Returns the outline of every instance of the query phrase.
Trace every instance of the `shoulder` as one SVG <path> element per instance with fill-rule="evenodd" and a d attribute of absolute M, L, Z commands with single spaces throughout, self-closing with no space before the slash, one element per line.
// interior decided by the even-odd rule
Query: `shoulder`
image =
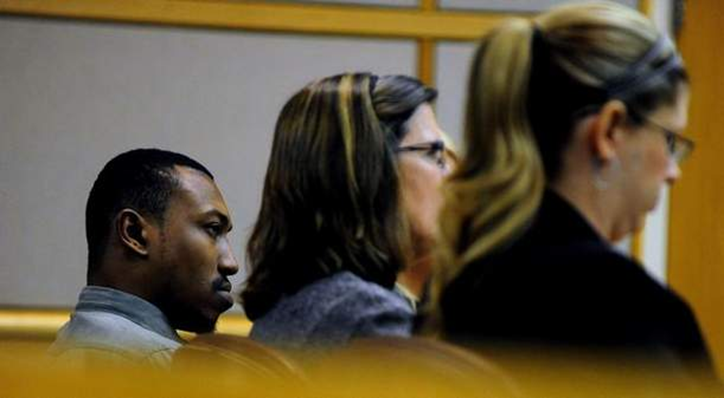
<path fill-rule="evenodd" d="M 442 305 L 446 321 L 451 328 L 471 329 L 503 335 L 530 333 L 534 337 L 549 336 L 554 339 L 564 336 L 579 340 L 587 338 L 596 341 L 646 341 L 657 335 L 667 335 L 666 339 L 697 339 L 698 329 L 688 305 L 673 292 L 651 277 L 639 263 L 614 249 L 604 242 L 592 241 L 571 241 L 564 245 L 515 245 L 505 252 L 489 256 L 469 265 L 443 293 Z M 471 306 L 486 314 L 484 322 L 468 314 L 465 309 Z"/>
<path fill-rule="evenodd" d="M 572 280 L 577 281 L 579 285 L 583 283 L 606 285 L 610 283 L 634 283 L 648 286 L 653 289 L 660 290 L 662 286 L 650 277 L 639 263 L 626 255 L 617 251 L 607 243 L 595 240 L 574 240 L 557 244 L 548 244 L 547 242 L 523 241 L 500 252 L 494 253 L 468 265 L 458 279 L 461 283 L 476 283 L 483 279 L 496 283 L 498 279 L 514 278 L 523 283 L 557 282 L 566 283 Z"/>
<path fill-rule="evenodd" d="M 588 289 L 597 289 L 603 292 L 609 292 L 608 296 L 617 296 L 634 303 L 647 304 L 683 304 L 682 300 L 664 285 L 652 278 L 643 265 L 631 257 L 602 242 L 577 242 L 563 248 L 554 248 L 542 253 L 542 257 L 549 264 L 549 268 L 559 277 L 566 275 L 565 279 L 577 281 Z"/>
<path fill-rule="evenodd" d="M 550 304 L 563 306 L 560 308 L 581 308 L 585 305 L 591 310 L 599 309 L 603 311 L 619 306 L 623 309 L 645 308 L 651 306 L 659 306 L 680 301 L 675 294 L 649 275 L 642 264 L 625 254 L 620 252 L 605 242 L 590 240 L 580 240 L 563 245 L 534 245 L 520 248 L 518 253 L 508 253 L 496 261 L 495 267 L 500 268 L 507 264 L 506 270 L 499 271 L 502 279 L 510 282 L 518 280 L 520 287 L 518 291 L 537 295 L 539 299 L 544 297 L 552 299 Z M 577 297 L 580 302 L 566 305 L 573 297 Z"/>
<path fill-rule="evenodd" d="M 252 329 L 252 337 L 258 340 L 283 345 L 326 345 L 343 344 L 354 337 L 389 335 L 396 336 L 410 336 L 414 313 L 407 301 L 397 293 L 371 282 L 366 281 L 349 272 L 341 272 L 311 284 L 293 295 L 282 299 L 270 312 L 256 321 Z"/>
<path fill-rule="evenodd" d="M 408 301 L 398 293 L 371 282 L 366 281 L 351 273 L 345 272 L 339 274 L 336 278 L 335 286 L 339 288 L 334 298 L 327 302 L 323 317 L 317 325 L 315 332 L 324 335 L 331 329 L 337 329 L 353 337 L 388 336 L 410 336 L 414 312 Z"/>
<path fill-rule="evenodd" d="M 305 287 L 293 295 L 281 299 L 276 308 L 304 307 L 316 312 L 341 311 L 353 311 L 371 306 L 389 307 L 404 310 L 410 307 L 406 300 L 398 293 L 372 282 L 367 281 L 350 272 L 344 271 L 317 281 Z"/>
<path fill-rule="evenodd" d="M 412 313 L 412 309 L 407 300 L 399 293 L 395 291 L 365 280 L 349 272 L 343 272 L 335 275 L 328 285 L 334 287 L 328 291 L 334 295 L 335 299 L 329 302 L 329 307 L 330 311 L 355 313 L 364 312 L 368 312 L 375 309 L 383 310 L 396 311 L 403 313 Z"/>
<path fill-rule="evenodd" d="M 55 341 L 49 350 L 49 354 L 61 358 L 77 358 L 86 356 L 97 357 L 104 356 L 108 358 L 116 357 L 135 362 L 143 362 L 150 358 L 155 363 L 159 356 L 170 358 L 171 353 L 182 344 L 167 338 L 145 328 L 123 317 L 111 313 L 100 311 L 80 311 L 73 314 L 71 320 L 60 329 Z"/>
<path fill-rule="evenodd" d="M 562 318 L 570 316 L 572 311 L 576 313 L 576 319 L 600 309 L 608 311 L 616 303 L 638 296 L 635 302 L 640 302 L 640 296 L 657 296 L 664 292 L 661 286 L 647 275 L 641 267 L 629 258 L 613 250 L 605 243 L 593 241 L 572 241 L 565 244 L 543 244 L 529 241 L 516 244 L 503 251 L 489 255 L 469 264 L 443 292 L 442 305 L 446 317 L 473 322 L 465 309 L 471 306 L 507 319 L 515 314 L 527 314 L 528 319 L 543 320 L 543 316 L 550 317 L 560 313 Z"/>

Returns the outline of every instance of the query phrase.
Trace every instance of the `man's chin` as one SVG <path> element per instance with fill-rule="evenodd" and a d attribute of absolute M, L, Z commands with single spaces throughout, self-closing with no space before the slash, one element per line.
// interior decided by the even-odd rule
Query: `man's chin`
<path fill-rule="evenodd" d="M 184 320 L 173 326 L 177 329 L 189 332 L 200 334 L 213 332 L 215 329 L 218 316 L 211 319 L 202 318 L 196 319 L 190 319 Z"/>

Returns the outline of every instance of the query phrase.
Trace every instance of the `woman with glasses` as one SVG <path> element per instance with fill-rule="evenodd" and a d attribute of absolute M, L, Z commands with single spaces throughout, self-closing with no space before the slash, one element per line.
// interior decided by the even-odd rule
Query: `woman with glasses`
<path fill-rule="evenodd" d="M 415 303 L 402 291 L 421 291 L 420 279 L 427 280 L 430 245 L 436 232 L 436 218 L 442 199 L 437 187 L 448 172 L 443 134 L 437 123 L 430 104 L 436 97 L 437 91 L 408 76 L 376 76 L 365 72 L 333 76 L 313 82 L 294 95 L 283 108 L 278 119 L 263 192 L 261 209 L 246 249 L 251 273 L 241 296 L 246 314 L 254 323 L 251 333 L 253 339 L 288 348 L 304 348 L 343 344 L 356 337 L 383 336 L 409 336 Z M 395 287 L 399 273 L 401 286 Z"/>
<path fill-rule="evenodd" d="M 513 19 L 495 29 L 483 38 L 474 57 L 469 84 L 465 136 L 466 154 L 450 178 L 441 215 L 441 248 L 431 292 L 435 305 L 430 322 L 447 339 L 472 346 L 523 349 L 583 350 L 640 359 L 671 368 L 709 368 L 709 357 L 696 320 L 689 306 L 674 292 L 653 280 L 636 260 L 616 250 L 613 244 L 642 227 L 646 214 L 656 207 L 663 186 L 680 178 L 679 164 L 693 149 L 692 141 L 684 137 L 690 91 L 687 73 L 673 44 L 655 30 L 651 22 L 633 9 L 610 3 L 561 6 L 531 20 Z"/>

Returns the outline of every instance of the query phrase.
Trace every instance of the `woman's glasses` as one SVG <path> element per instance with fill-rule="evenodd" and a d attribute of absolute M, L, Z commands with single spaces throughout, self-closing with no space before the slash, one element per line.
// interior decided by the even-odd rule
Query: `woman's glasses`
<path fill-rule="evenodd" d="M 641 120 L 646 124 L 654 128 L 664 135 L 668 151 L 673 160 L 678 164 L 681 164 L 691 153 L 694 149 L 695 145 L 694 141 L 661 125 L 642 115 L 638 112 L 633 112 L 637 118 Z"/>
<path fill-rule="evenodd" d="M 410 152 L 421 152 L 423 156 L 436 164 L 439 168 L 444 169 L 447 167 L 447 162 L 445 152 L 445 144 L 441 139 L 436 141 L 428 142 L 404 146 L 398 147 L 395 149 L 395 153 Z"/>

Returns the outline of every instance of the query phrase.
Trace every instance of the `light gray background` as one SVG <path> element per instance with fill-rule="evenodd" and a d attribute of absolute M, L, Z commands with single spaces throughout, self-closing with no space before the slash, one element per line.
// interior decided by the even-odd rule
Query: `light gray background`
<path fill-rule="evenodd" d="M 276 116 L 285 100 L 312 79 L 345 71 L 368 70 L 381 74 L 394 73 L 415 74 L 416 53 L 414 41 L 284 35 L 76 22 L 0 16 L 0 306 L 71 307 L 85 279 L 86 251 L 84 232 L 84 204 L 91 185 L 100 168 L 114 155 L 134 147 L 155 146 L 187 153 L 206 164 L 215 174 L 234 216 L 235 230 L 232 236 L 239 261 L 243 263 L 243 246 L 259 206 L 260 192 Z M 441 93 L 436 107 L 441 126 L 461 144 L 463 107 L 469 63 L 475 44 L 467 42 L 440 42 L 437 47 L 436 83 Z M 665 262 L 665 205 L 645 237 L 645 256 Z M 545 1 L 510 1 L 441 0 L 441 6 L 478 4 L 519 6 L 536 3 L 539 9 Z M 666 265 L 654 262 L 654 272 L 663 278 Z M 417 0 L 387 1 L 396 5 Z"/>
<path fill-rule="evenodd" d="M 464 108 L 467 94 L 466 90 L 469 68 L 476 46 L 475 42 L 452 42 L 440 41 L 436 47 L 436 60 L 435 81 L 440 93 L 440 98 L 437 103 L 436 108 L 439 121 L 442 127 L 458 145 L 458 149 L 462 150 Z"/>
<path fill-rule="evenodd" d="M 153 146 L 188 153 L 209 167 L 214 172 L 230 206 L 236 226 L 232 236 L 239 260 L 249 227 L 258 211 L 261 188 L 276 117 L 284 102 L 306 83 L 321 76 L 354 70 L 369 70 L 379 73 L 415 74 L 415 46 L 414 41 L 295 36 L 84 23 L 0 17 L 0 213 L 0 305 L 71 306 L 84 282 L 86 263 L 84 228 L 84 204 L 96 174 L 111 157 L 129 148 Z"/>

